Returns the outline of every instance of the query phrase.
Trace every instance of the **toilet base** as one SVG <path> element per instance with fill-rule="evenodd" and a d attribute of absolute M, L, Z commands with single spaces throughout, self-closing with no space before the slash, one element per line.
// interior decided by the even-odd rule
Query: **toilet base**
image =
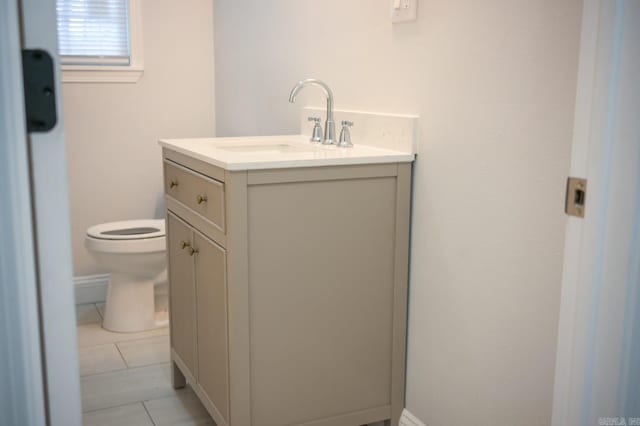
<path fill-rule="evenodd" d="M 109 284 L 106 304 L 104 313 L 103 328 L 115 332 L 137 332 L 153 329 L 163 325 L 157 324 L 156 319 L 154 293 L 154 279 L 135 277 L 117 273 L 113 273 Z"/>

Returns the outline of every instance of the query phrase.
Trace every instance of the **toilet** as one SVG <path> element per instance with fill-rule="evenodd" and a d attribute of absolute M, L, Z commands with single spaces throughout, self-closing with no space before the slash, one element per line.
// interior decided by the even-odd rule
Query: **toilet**
<path fill-rule="evenodd" d="M 137 332 L 166 326 L 168 322 L 168 289 L 166 267 L 166 236 L 164 219 L 152 219 L 150 220 L 135 220 L 106 223 L 93 226 L 88 229 L 85 238 L 85 246 L 99 264 L 111 272 L 102 328 L 116 332 Z"/>

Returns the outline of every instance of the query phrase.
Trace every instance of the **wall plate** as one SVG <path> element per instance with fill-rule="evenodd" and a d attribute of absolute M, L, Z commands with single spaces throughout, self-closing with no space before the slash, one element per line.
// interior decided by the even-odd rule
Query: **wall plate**
<path fill-rule="evenodd" d="M 417 20 L 417 4 L 418 0 L 391 0 L 391 19 L 392 23 L 408 22 Z"/>

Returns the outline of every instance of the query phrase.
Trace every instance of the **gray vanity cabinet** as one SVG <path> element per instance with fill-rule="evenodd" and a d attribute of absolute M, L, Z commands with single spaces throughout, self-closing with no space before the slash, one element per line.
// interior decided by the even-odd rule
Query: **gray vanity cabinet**
<path fill-rule="evenodd" d="M 397 426 L 404 403 L 404 383 L 411 163 L 397 163 L 228 171 L 165 147 L 164 156 L 170 290 L 171 352 L 174 386 L 181 387 L 188 381 L 218 426 L 357 426 L 382 420 Z"/>

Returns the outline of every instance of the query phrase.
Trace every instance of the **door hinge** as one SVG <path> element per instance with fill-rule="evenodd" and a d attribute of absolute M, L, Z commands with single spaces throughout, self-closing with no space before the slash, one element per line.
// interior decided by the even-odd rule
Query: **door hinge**
<path fill-rule="evenodd" d="M 567 180 L 567 185 L 565 207 L 566 214 L 577 217 L 584 218 L 585 213 L 585 209 L 587 185 L 587 180 L 582 178 L 569 177 Z"/>
<path fill-rule="evenodd" d="M 48 52 L 40 49 L 22 49 L 22 63 L 26 120 L 27 132 L 46 132 L 50 130 L 55 126 L 57 121 L 55 88 L 54 79 L 54 68 L 53 61 Z"/>

